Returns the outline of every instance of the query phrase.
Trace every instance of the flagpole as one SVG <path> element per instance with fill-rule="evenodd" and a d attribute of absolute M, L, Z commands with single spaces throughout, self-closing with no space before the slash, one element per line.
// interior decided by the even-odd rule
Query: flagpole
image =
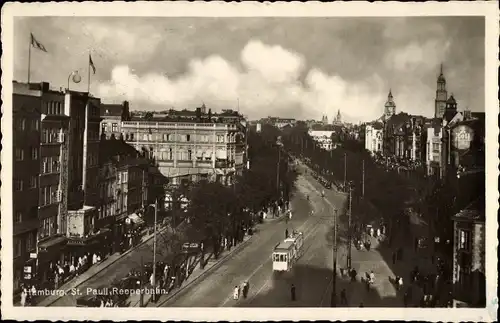
<path fill-rule="evenodd" d="M 28 64 L 28 85 L 30 82 L 30 76 L 31 60 L 31 52 L 32 42 L 31 37 L 32 37 L 30 33 L 29 51 Z"/>
<path fill-rule="evenodd" d="M 90 71 L 91 68 L 90 63 L 90 51 L 89 49 L 88 65 L 88 92 L 90 95 L 90 76 L 91 78 L 90 74 L 91 76 Z"/>

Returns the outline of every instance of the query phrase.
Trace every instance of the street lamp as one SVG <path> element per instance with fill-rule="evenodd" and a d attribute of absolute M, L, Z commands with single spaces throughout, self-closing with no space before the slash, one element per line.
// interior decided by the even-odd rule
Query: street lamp
<path fill-rule="evenodd" d="M 278 148 L 278 152 L 277 169 L 277 177 L 276 184 L 277 186 L 278 200 L 280 196 L 280 181 L 279 183 L 280 175 L 280 168 L 281 150 L 282 144 L 281 140 L 281 136 L 278 136 L 276 143 Z"/>
<path fill-rule="evenodd" d="M 156 302 L 156 290 L 155 292 L 156 284 L 156 243 L 157 223 L 158 203 L 158 199 L 156 199 L 154 204 L 150 205 L 153 206 L 155 210 L 154 215 L 154 224 L 153 245 L 153 277 L 152 281 L 153 283 L 152 289 L 153 288 L 152 294 L 152 298 L 153 302 Z"/>
<path fill-rule="evenodd" d="M 67 88 L 69 92 L 70 86 L 70 78 L 74 83 L 78 83 L 77 84 L 81 82 L 81 76 L 79 74 L 78 70 L 74 70 L 76 71 L 72 71 L 68 76 L 68 84 Z"/>
<path fill-rule="evenodd" d="M 336 307 L 336 286 L 337 258 L 337 214 L 338 210 L 336 208 L 334 211 L 334 233 L 333 240 L 334 238 L 332 251 L 333 253 L 333 259 L 332 286 L 331 303 L 331 307 Z"/>
<path fill-rule="evenodd" d="M 347 264 L 347 268 L 350 272 L 351 269 L 352 255 L 352 227 L 351 223 L 352 213 L 352 196 L 353 184 L 351 181 L 348 184 L 349 196 L 349 200 L 348 221 L 348 247 Z"/>

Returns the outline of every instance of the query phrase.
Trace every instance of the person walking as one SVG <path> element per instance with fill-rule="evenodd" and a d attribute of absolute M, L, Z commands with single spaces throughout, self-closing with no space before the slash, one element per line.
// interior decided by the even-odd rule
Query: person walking
<path fill-rule="evenodd" d="M 20 303 L 22 307 L 26 306 L 26 301 L 28 293 L 26 288 L 24 287 L 23 286 L 21 294 L 21 298 Z"/>
<path fill-rule="evenodd" d="M 296 301 L 296 289 L 293 283 L 291 286 L 291 299 L 292 301 Z"/>
<path fill-rule="evenodd" d="M 345 289 L 342 289 L 340 296 L 340 304 L 346 306 L 348 305 L 347 302 L 348 304 L 347 300 L 346 291 Z"/>
<path fill-rule="evenodd" d="M 237 286 L 235 286 L 233 292 L 233 298 L 234 300 L 238 300 L 239 298 L 239 287 Z"/>
<path fill-rule="evenodd" d="M 249 289 L 249 284 L 246 280 L 243 285 L 243 297 L 246 298 L 247 298 Z"/>

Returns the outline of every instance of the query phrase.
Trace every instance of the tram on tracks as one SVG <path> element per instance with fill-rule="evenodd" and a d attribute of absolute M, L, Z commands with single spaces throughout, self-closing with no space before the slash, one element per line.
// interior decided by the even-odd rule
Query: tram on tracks
<path fill-rule="evenodd" d="M 273 272 L 277 273 L 284 272 L 289 272 L 297 261 L 303 254 L 304 238 L 303 232 L 293 231 L 293 233 L 283 241 L 277 244 L 274 249 L 272 255 L 273 268 Z"/>

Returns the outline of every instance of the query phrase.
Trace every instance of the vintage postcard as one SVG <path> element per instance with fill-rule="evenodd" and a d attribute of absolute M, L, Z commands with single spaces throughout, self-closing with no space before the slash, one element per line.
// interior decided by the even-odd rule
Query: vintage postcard
<path fill-rule="evenodd" d="M 23 320 L 178 320 L 217 321 L 320 320 L 497 321 L 498 139 L 498 51 L 499 19 L 498 2 L 403 3 L 355 3 L 166 2 L 108 3 L 6 3 L 2 9 L 2 69 L 1 302 L 3 318 Z"/>

